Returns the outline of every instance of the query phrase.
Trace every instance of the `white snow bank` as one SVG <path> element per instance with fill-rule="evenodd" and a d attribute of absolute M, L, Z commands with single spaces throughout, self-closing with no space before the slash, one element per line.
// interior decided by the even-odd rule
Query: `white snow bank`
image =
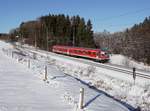
<path fill-rule="evenodd" d="M 0 61 L 0 111 L 73 111 L 73 106 L 63 102 L 61 99 L 60 94 L 62 93 L 61 90 L 57 91 L 53 88 L 46 85 L 43 81 L 39 79 L 36 72 L 27 68 L 27 64 L 21 65 L 23 64 L 18 63 L 15 58 L 13 60 L 9 54 L 9 57 L 5 56 L 3 52 L 2 53 L 2 48 L 3 48 L 9 47 L 8 48 L 12 47 L 0 41 L 0 56 L 1 54 Z M 21 59 L 23 63 L 23 59 L 20 58 L 19 61 L 21 61 Z"/>
<path fill-rule="evenodd" d="M 0 101 L 0 107 L 4 108 L 0 110 L 5 111 L 23 111 L 21 110 L 30 111 L 50 111 L 48 110 L 57 111 L 72 111 L 74 106 L 74 111 L 77 111 L 75 105 L 76 107 L 78 102 L 79 96 L 79 91 L 80 87 L 84 87 L 85 91 L 84 111 L 119 111 L 129 111 L 129 109 L 127 108 L 122 104 L 116 101 L 112 98 L 108 96 L 102 91 L 98 91 L 91 88 L 90 89 L 88 85 L 85 85 L 85 82 L 81 80 L 71 76 L 65 74 L 60 71 L 60 70 L 64 68 L 58 66 L 55 59 L 48 58 L 44 58 L 40 56 L 36 57 L 40 60 L 35 60 L 30 58 L 31 65 L 30 69 L 27 69 L 27 62 L 29 58 L 28 56 L 19 56 L 16 54 L 13 56 L 14 60 L 3 55 L 4 54 L 0 51 L 1 58 L 0 59 L 0 73 L 0 84 L 0 90 L 1 94 Z M 82 69 L 85 65 L 80 65 L 81 69 L 78 73 L 82 73 L 84 77 L 90 76 L 89 73 L 94 73 L 92 68 L 89 67 L 87 71 L 83 71 L 86 69 Z M 44 68 L 45 65 L 48 65 L 48 78 L 49 84 L 45 83 L 41 80 L 43 78 Z M 19 63 L 16 62 L 16 57 Z M 79 63 L 75 65 L 78 65 L 75 67 L 79 66 Z M 51 59 L 48 62 L 47 59 Z M 72 70 L 74 66 L 72 64 Z M 23 65 L 19 64 L 21 63 L 25 65 Z M 11 56 L 11 54 L 7 56 Z M 68 105 L 65 103 L 69 103 Z"/>
<path fill-rule="evenodd" d="M 65 56 L 58 56 L 58 55 L 50 52 L 48 56 L 47 53 L 41 52 L 42 56 L 41 57 L 39 52 L 38 51 L 39 55 L 36 56 L 38 60 L 46 61 L 50 64 L 56 66 L 57 66 L 57 68 L 65 73 L 66 73 L 82 80 L 92 86 L 94 86 L 101 90 L 102 90 L 108 93 L 116 98 L 125 102 L 135 107 L 136 107 L 140 106 L 143 111 L 149 111 L 150 107 L 150 84 L 148 83 L 143 86 L 139 86 L 138 84 L 134 84 L 133 82 L 126 81 L 131 78 L 126 77 L 125 80 L 123 79 L 125 76 L 120 75 L 120 77 L 117 77 L 116 72 L 111 71 L 107 71 L 101 68 L 96 67 L 80 62 L 76 61 L 75 59 L 73 60 L 70 59 Z M 76 99 L 72 98 L 76 96 L 69 96 L 72 94 L 68 92 L 65 92 L 62 97 L 66 98 L 70 101 L 74 100 Z M 54 81 L 56 82 L 52 83 L 50 81 L 50 84 L 55 84 L 55 87 L 59 87 L 59 82 Z M 116 59 L 119 60 L 116 57 L 114 60 Z M 54 76 L 50 77 L 48 78 L 54 78 L 52 77 Z M 45 58 L 44 56 L 45 54 L 46 56 Z M 109 73 L 109 75 L 107 74 L 105 73 Z M 125 63 L 124 61 L 123 65 Z M 116 77 L 114 76 L 115 74 L 116 76 Z"/>
<path fill-rule="evenodd" d="M 121 78 L 120 80 L 113 77 L 106 75 L 108 74 L 103 73 L 103 70 L 93 66 L 87 65 L 81 63 L 73 62 L 58 61 L 56 60 L 54 64 L 62 71 L 65 73 L 70 74 L 75 77 L 80 78 L 80 79 L 85 81 L 89 84 L 98 88 L 99 89 L 104 91 L 108 93 L 118 99 L 132 105 L 132 106 L 136 107 L 140 106 L 141 107 L 143 111 L 149 111 L 150 107 L 150 83 L 145 84 L 143 87 L 142 87 L 137 84 L 134 85 L 134 82 L 132 83 L 125 81 L 124 82 Z M 112 74 L 116 74 L 114 73 L 110 72 Z"/>
<path fill-rule="evenodd" d="M 147 70 L 145 71 L 150 71 L 150 66 L 148 66 L 141 62 L 137 62 L 125 56 L 121 55 L 114 54 L 110 56 L 110 63 L 113 64 L 120 65 L 128 67 L 132 67 L 130 68 L 134 67 L 138 69 Z"/>

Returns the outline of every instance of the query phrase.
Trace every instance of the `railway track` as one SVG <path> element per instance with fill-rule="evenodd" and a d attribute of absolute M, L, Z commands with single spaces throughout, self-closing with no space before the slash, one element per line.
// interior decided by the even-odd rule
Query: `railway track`
<path fill-rule="evenodd" d="M 46 57 L 50 55 L 62 57 L 64 57 L 71 60 L 75 60 L 80 62 L 84 62 L 86 64 L 90 64 L 90 65 L 98 67 L 103 68 L 110 70 L 111 70 L 123 73 L 128 75 L 133 76 L 133 69 L 131 68 L 120 67 L 107 64 L 104 64 L 88 60 L 85 60 L 80 58 L 76 58 L 68 56 L 66 56 L 62 55 L 49 52 L 40 50 L 37 50 L 32 48 L 26 47 L 24 47 L 16 46 L 20 48 L 19 49 L 25 50 L 31 53 L 38 54 L 42 56 L 45 56 Z M 144 78 L 149 80 L 150 78 L 150 72 L 145 72 L 147 71 L 143 72 L 145 71 L 136 70 L 135 75 L 136 73 L 136 77 Z"/>
<path fill-rule="evenodd" d="M 100 67 L 106 68 L 112 70 L 124 73 L 125 74 L 132 75 L 133 77 L 133 69 L 130 68 L 130 69 L 123 68 L 125 69 L 118 67 L 114 66 L 116 67 L 114 67 L 110 65 L 102 65 L 101 63 Z M 150 79 L 150 73 L 149 75 L 145 73 L 137 71 L 135 72 L 137 77 L 142 77 L 143 78 Z"/>

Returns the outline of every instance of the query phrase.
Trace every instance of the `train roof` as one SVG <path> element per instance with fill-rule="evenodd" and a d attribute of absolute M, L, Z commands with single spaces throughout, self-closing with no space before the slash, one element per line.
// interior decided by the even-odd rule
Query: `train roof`
<path fill-rule="evenodd" d="M 79 49 L 89 50 L 96 51 L 101 51 L 101 49 L 88 48 L 80 47 L 67 46 L 55 45 L 53 46 L 58 47 L 62 47 L 66 48 Z"/>

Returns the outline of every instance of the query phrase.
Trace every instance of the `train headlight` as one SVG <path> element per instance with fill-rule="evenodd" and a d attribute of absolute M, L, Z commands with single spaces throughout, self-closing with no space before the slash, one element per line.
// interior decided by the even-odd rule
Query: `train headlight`
<path fill-rule="evenodd" d="M 102 55 L 105 55 L 105 52 L 101 52 Z"/>

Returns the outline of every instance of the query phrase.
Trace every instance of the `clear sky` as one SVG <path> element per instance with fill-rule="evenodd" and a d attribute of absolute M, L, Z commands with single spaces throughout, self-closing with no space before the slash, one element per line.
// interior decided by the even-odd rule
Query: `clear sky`
<path fill-rule="evenodd" d="M 71 16 L 73 15 L 77 15 L 77 14 L 86 19 L 86 20 L 91 19 L 93 26 L 94 33 L 95 32 L 99 32 L 104 30 L 105 29 L 111 32 L 119 31 L 123 30 L 128 27 L 131 27 L 133 24 L 138 23 L 143 21 L 146 16 L 150 16 L 150 0 L 0 0 L 0 31 L 1 33 L 5 33 L 9 32 L 12 28 L 15 28 L 19 26 L 21 22 L 30 20 L 34 20 L 42 15 L 45 15 L 50 13 L 53 14 L 67 14 Z"/>

